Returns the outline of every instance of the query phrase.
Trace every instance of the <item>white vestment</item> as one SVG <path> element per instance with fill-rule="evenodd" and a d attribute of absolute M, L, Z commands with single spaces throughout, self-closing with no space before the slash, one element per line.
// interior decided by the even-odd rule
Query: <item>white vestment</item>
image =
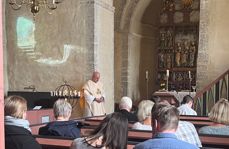
<path fill-rule="evenodd" d="M 105 113 L 105 108 L 104 106 L 105 96 L 102 83 L 98 82 L 96 83 L 91 80 L 90 80 L 83 86 L 84 92 L 84 94 L 86 102 L 85 107 L 84 116 L 93 116 L 104 115 Z M 103 102 L 100 102 L 100 103 L 94 100 L 96 98 L 102 98 L 100 97 L 104 97 L 104 100 Z"/>

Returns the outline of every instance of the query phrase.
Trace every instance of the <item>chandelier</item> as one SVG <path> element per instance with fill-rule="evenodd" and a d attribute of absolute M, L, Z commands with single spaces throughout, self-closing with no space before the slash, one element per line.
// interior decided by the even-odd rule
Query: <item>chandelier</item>
<path fill-rule="evenodd" d="M 41 8 L 43 8 L 47 9 L 50 14 L 52 13 L 50 12 L 56 9 L 58 4 L 62 2 L 64 0 L 9 0 L 9 4 L 11 5 L 12 9 L 17 10 L 18 10 L 24 5 L 32 12 L 34 17 L 35 17 L 35 15 L 39 12 Z"/>

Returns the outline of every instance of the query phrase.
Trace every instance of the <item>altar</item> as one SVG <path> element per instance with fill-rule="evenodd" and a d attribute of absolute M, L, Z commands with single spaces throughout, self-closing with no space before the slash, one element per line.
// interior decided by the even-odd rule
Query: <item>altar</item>
<path fill-rule="evenodd" d="M 182 92 L 170 91 L 157 91 L 153 93 L 153 96 L 157 96 L 159 97 L 163 100 L 167 100 L 169 103 L 178 107 L 182 101 L 184 96 L 189 95 L 192 97 L 195 97 L 196 93 L 197 92 L 180 91 Z"/>

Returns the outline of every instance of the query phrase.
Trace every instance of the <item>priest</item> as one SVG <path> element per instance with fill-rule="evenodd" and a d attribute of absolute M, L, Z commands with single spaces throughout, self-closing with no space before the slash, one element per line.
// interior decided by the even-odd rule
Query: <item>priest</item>
<path fill-rule="evenodd" d="M 103 84 L 99 81 L 100 77 L 100 73 L 96 71 L 94 72 L 93 72 L 91 80 L 88 80 L 84 86 L 83 87 L 84 92 L 85 102 L 84 116 L 92 116 L 105 115 L 105 106 L 104 108 L 105 96 L 103 86 Z"/>

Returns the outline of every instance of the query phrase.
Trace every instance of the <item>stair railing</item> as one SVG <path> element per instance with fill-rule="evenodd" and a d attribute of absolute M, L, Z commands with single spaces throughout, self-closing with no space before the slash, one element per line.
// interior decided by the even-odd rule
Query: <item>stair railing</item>
<path fill-rule="evenodd" d="M 229 68 L 227 71 L 220 76 L 215 80 L 208 85 L 203 89 L 198 92 L 194 98 L 194 108 L 199 116 L 207 116 L 213 106 L 220 98 L 224 98 L 229 99 Z"/>

